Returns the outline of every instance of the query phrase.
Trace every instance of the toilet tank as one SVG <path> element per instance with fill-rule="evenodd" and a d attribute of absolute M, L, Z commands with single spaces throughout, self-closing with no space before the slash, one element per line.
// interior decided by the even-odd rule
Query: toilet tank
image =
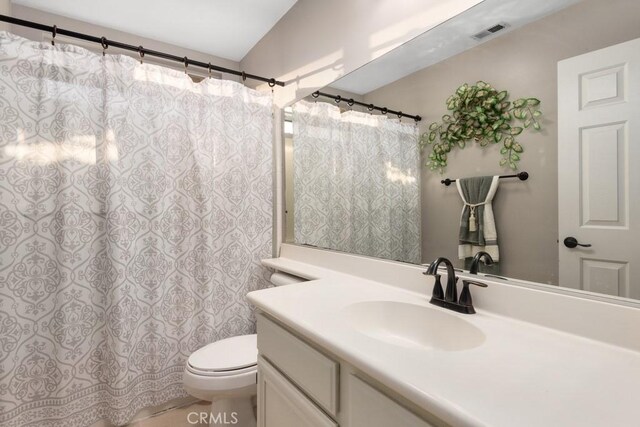
<path fill-rule="evenodd" d="M 281 286 L 308 281 L 308 280 L 300 277 L 285 273 L 281 272 L 276 272 L 272 274 L 270 279 L 271 283 L 275 286 Z"/>

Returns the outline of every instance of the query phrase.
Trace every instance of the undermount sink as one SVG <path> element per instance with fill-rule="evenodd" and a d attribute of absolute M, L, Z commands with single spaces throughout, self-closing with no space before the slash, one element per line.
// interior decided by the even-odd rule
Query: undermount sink
<path fill-rule="evenodd" d="M 485 340 L 485 334 L 478 328 L 458 315 L 451 314 L 439 309 L 415 304 L 390 301 L 366 301 L 352 304 L 343 308 L 343 314 L 351 327 L 361 333 L 368 336 L 390 344 L 405 347 L 417 347 L 447 351 L 458 351 L 472 349 L 482 344 Z"/>

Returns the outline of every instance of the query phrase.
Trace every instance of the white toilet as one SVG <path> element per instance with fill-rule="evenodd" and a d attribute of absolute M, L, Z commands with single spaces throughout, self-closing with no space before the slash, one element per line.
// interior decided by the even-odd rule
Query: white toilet
<path fill-rule="evenodd" d="M 188 359 L 183 376 L 183 386 L 190 395 L 203 400 L 212 402 L 210 414 L 200 414 L 199 420 L 204 421 L 204 416 L 211 426 L 226 425 L 233 425 L 237 427 L 256 427 L 257 359 L 257 334 L 250 334 L 227 338 L 207 345 L 195 351 Z M 271 278 L 271 282 L 276 286 L 302 282 L 304 279 L 282 273 L 274 273 Z"/>

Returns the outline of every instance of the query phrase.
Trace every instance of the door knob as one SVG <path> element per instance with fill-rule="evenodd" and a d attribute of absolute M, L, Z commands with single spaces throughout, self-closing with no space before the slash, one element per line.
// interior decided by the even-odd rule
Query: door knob
<path fill-rule="evenodd" d="M 579 243 L 575 237 L 566 237 L 563 242 L 566 247 L 572 249 L 578 247 L 576 246 L 586 247 L 590 247 L 593 245 L 589 244 L 583 244 Z"/>

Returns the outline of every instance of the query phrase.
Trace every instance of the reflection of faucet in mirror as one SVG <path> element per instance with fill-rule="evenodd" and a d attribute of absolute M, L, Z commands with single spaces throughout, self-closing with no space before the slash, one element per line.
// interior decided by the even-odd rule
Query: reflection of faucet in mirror
<path fill-rule="evenodd" d="M 484 251 L 478 251 L 475 255 L 471 263 L 469 274 L 477 274 L 479 269 L 479 264 L 482 258 L 485 258 L 485 265 L 489 266 L 493 265 L 494 261 L 490 254 Z"/>
<path fill-rule="evenodd" d="M 459 303 L 457 296 L 457 283 L 458 279 L 455 275 L 455 271 L 452 263 L 447 258 L 439 257 L 429 265 L 428 270 L 422 274 L 434 276 L 435 280 L 430 303 L 435 305 L 455 311 L 460 313 L 471 314 L 475 313 L 469 288 L 469 284 L 487 288 L 487 284 L 464 280 L 463 283 L 463 290 L 461 294 Z M 445 263 L 447 270 L 447 284 L 446 291 L 443 292 L 440 280 L 441 275 L 437 273 L 440 263 Z"/>

